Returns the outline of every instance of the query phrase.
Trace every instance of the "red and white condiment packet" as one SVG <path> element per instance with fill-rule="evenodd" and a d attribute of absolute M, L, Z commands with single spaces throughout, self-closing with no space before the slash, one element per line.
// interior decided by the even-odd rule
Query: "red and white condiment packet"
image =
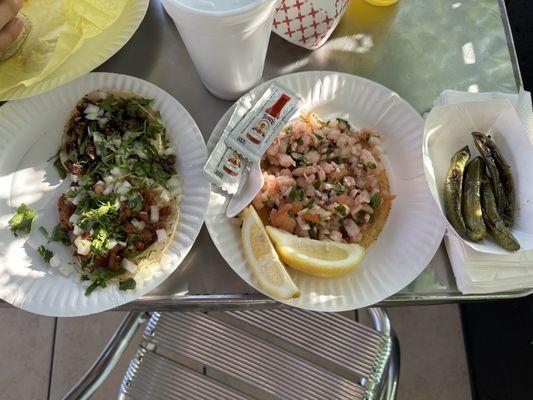
<path fill-rule="evenodd" d="M 281 0 L 280 6 L 277 8 L 273 22 L 273 31 L 290 42 L 302 47 L 312 50 L 319 48 L 327 40 L 334 30 L 346 10 L 349 0 Z"/>
<path fill-rule="evenodd" d="M 226 145 L 234 149 L 250 161 L 257 163 L 284 126 L 297 111 L 301 100 L 293 93 L 274 84 L 267 88 L 263 95 L 250 111 L 241 120 L 225 139 Z"/>
<path fill-rule="evenodd" d="M 259 100 L 237 122 L 238 116 L 243 114 L 239 107 L 245 107 L 239 102 L 213 151 L 204 167 L 204 173 L 211 182 L 229 194 L 237 194 L 246 181 L 252 163 L 257 163 L 284 126 L 298 110 L 301 102 L 300 98 L 288 90 L 272 83 L 266 90 Z"/>
<path fill-rule="evenodd" d="M 236 125 L 238 121 L 238 107 L 242 106 L 239 102 L 232 115 L 228 124 L 225 128 L 219 141 L 213 150 L 203 170 L 205 176 L 214 184 L 219 187 L 224 191 L 230 194 L 235 194 L 242 185 L 242 181 L 246 178 L 245 173 L 248 161 L 233 149 L 226 146 L 225 141 L 230 132 Z"/>

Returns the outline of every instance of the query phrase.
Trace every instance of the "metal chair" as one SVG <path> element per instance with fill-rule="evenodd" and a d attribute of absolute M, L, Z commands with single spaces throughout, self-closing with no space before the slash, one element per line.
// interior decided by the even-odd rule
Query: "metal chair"
<path fill-rule="evenodd" d="M 130 341 L 139 325 L 148 320 L 141 345 L 124 378 L 118 396 L 119 400 L 172 400 L 176 399 L 197 400 L 283 400 L 287 399 L 354 400 L 391 400 L 395 399 L 399 372 L 399 346 L 385 311 L 378 308 L 368 308 L 374 329 L 336 314 L 312 312 L 292 309 L 198 312 L 170 312 L 128 315 L 91 369 L 64 399 L 88 399 L 108 374 Z"/>

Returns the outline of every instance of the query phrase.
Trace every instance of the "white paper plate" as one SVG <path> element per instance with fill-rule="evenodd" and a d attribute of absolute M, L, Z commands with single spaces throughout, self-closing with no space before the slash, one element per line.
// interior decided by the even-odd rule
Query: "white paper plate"
<path fill-rule="evenodd" d="M 337 311 L 361 308 L 378 302 L 400 290 L 417 277 L 429 263 L 442 240 L 445 225 L 442 217 L 432 198 L 425 181 L 422 159 L 422 140 L 424 121 L 411 106 L 390 90 L 374 82 L 351 75 L 332 72 L 304 72 L 283 76 L 272 81 L 287 87 L 305 99 L 305 109 L 326 118 L 336 116 L 348 119 L 355 126 L 376 128 L 382 135 L 387 157 L 386 161 L 392 192 L 398 197 L 394 202 L 387 222 L 377 241 L 369 248 L 363 262 L 352 272 L 339 278 L 325 279 L 314 277 L 289 269 L 291 275 L 303 294 L 300 298 L 287 301 L 279 300 L 292 306 L 319 311 Z M 239 227 L 230 224 L 225 216 L 225 209 L 229 199 L 212 189 L 206 223 L 207 227 L 215 244 L 225 259 L 238 275 L 257 290 L 261 291 L 248 266 L 243 255 Z M 234 109 L 230 109 L 216 126 L 208 143 L 209 149 L 213 148 Z M 268 81 L 254 89 L 243 97 L 243 104 L 250 104 L 261 95 L 266 88 Z"/>
<path fill-rule="evenodd" d="M 521 245 L 521 251 L 533 249 L 533 187 L 531 183 L 533 178 L 533 148 L 529 140 L 528 135 L 513 106 L 508 100 L 487 100 L 489 101 L 468 102 L 436 107 L 428 115 L 425 127 L 423 152 L 425 172 L 430 189 L 443 215 L 444 215 L 442 190 L 452 155 L 465 145 L 469 145 L 471 160 L 479 154 L 470 133 L 476 131 L 491 135 L 505 159 L 510 165 L 514 180 L 516 195 L 516 208 L 515 221 L 512 232 Z M 461 239 L 476 251 L 495 254 L 508 254 L 509 252 L 496 245 L 492 240 L 486 239 L 479 242 Z M 459 236 L 448 223 L 450 233 Z"/>
<path fill-rule="evenodd" d="M 206 161 L 207 151 L 201 134 L 193 119 L 181 104 L 163 90 L 145 81 L 124 75 L 105 73 L 91 73 L 73 82 L 41 95 L 27 99 L 9 102 L 0 108 L 0 297 L 13 305 L 34 313 L 53 316 L 78 316 L 104 311 L 134 300 L 153 289 L 175 270 L 187 254 L 199 232 L 205 216 L 208 200 L 209 184 L 202 174 L 202 168 Z M 54 167 L 45 161 L 57 151 L 59 135 L 73 108 L 83 95 L 97 89 L 109 89 L 132 92 L 144 97 L 155 99 L 154 108 L 160 111 L 170 142 L 177 151 L 177 168 L 181 176 L 184 194 L 180 207 L 180 216 L 177 232 L 168 251 L 177 255 L 177 260 L 134 291 L 119 291 L 116 285 L 110 285 L 105 289 L 98 289 L 89 296 L 84 295 L 85 287 L 77 282 L 77 273 L 66 278 L 45 264 L 26 241 L 27 238 L 14 238 L 8 227 L 8 221 L 20 203 L 24 202 L 38 211 L 57 198 L 61 190 Z M 54 209 L 41 217 L 46 219 L 55 214 Z M 38 224 L 34 223 L 32 233 L 38 229 Z"/>

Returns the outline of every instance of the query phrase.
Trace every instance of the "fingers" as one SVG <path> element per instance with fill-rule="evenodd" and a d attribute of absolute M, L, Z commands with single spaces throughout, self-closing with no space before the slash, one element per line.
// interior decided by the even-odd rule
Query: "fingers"
<path fill-rule="evenodd" d="M 17 14 L 22 7 L 22 0 L 0 0 L 0 30 L 4 28 Z"/>
<path fill-rule="evenodd" d="M 23 21 L 17 18 L 13 19 L 6 25 L 0 31 L 0 53 L 7 49 L 9 45 L 17 39 L 23 28 Z"/>

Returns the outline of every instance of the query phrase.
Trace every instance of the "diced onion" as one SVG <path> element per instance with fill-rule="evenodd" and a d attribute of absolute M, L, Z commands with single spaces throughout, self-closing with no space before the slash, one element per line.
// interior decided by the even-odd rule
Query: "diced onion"
<path fill-rule="evenodd" d="M 60 265 L 58 269 L 60 273 L 67 277 L 71 275 L 73 271 L 73 269 L 70 265 L 66 265 L 62 264 L 64 265 Z"/>
<path fill-rule="evenodd" d="M 84 239 L 80 236 L 78 236 L 75 241 L 75 242 L 77 249 L 77 253 L 81 255 L 88 255 L 90 251 L 91 243 L 89 240 Z"/>
<path fill-rule="evenodd" d="M 137 269 L 137 265 L 128 259 L 127 258 L 123 258 L 121 262 L 121 267 L 125 269 L 129 272 L 132 273 L 136 273 Z"/>
<path fill-rule="evenodd" d="M 103 195 L 108 195 L 112 193 L 115 185 L 112 183 L 111 183 L 107 185 L 103 191 Z"/>
<path fill-rule="evenodd" d="M 49 261 L 51 267 L 53 267 L 55 268 L 60 266 L 62 262 L 61 258 L 59 256 L 55 255 Z"/>
<path fill-rule="evenodd" d="M 108 249 L 110 250 L 114 248 L 118 243 L 118 241 L 116 239 L 112 238 L 110 240 L 109 238 Z"/>
<path fill-rule="evenodd" d="M 132 186 L 128 181 L 124 181 L 124 182 L 115 185 L 116 191 L 118 193 L 122 195 L 126 195 L 128 193 Z"/>
<path fill-rule="evenodd" d="M 159 221 L 159 208 L 156 206 L 152 205 L 150 209 L 150 221 L 154 223 Z"/>
<path fill-rule="evenodd" d="M 167 182 L 169 188 L 174 189 L 179 188 L 181 187 L 181 183 L 179 178 L 177 175 L 173 175 Z"/>
<path fill-rule="evenodd" d="M 174 148 L 172 147 L 167 147 L 163 152 L 164 155 L 174 155 L 176 153 Z"/>
<path fill-rule="evenodd" d="M 162 241 L 166 239 L 167 238 L 167 234 L 165 229 L 158 229 L 155 231 L 157 236 L 157 241 Z"/>
<path fill-rule="evenodd" d="M 72 182 L 76 183 L 77 181 L 78 183 L 79 177 L 78 175 L 77 175 L 72 174 L 70 175 Z"/>
<path fill-rule="evenodd" d="M 120 175 L 122 172 L 120 168 L 118 167 L 113 167 L 110 172 L 111 172 L 112 175 Z"/>
<path fill-rule="evenodd" d="M 111 175 L 104 177 L 104 182 L 108 185 L 114 182 L 115 180 L 113 176 Z"/>
<path fill-rule="evenodd" d="M 122 246 L 125 247 L 126 247 L 127 243 L 122 241 L 118 241 L 117 243 Z"/>
<path fill-rule="evenodd" d="M 104 136 L 101 134 L 97 132 L 92 132 L 93 139 L 94 143 L 103 143 L 105 140 Z"/>
<path fill-rule="evenodd" d="M 69 223 L 74 224 L 76 224 L 79 220 L 82 217 L 78 214 L 74 213 L 70 216 L 69 221 Z"/>
<path fill-rule="evenodd" d="M 80 235 L 84 232 L 83 229 L 81 229 L 78 225 L 74 225 L 73 232 L 74 235 Z"/>
<path fill-rule="evenodd" d="M 135 218 L 131 221 L 132 224 L 137 230 L 142 231 L 145 227 L 145 223 L 144 221 L 140 221 Z"/>
<path fill-rule="evenodd" d="M 168 191 L 165 189 L 163 189 L 160 196 L 161 200 L 161 201 L 166 202 L 170 201 L 171 197 L 169 191 Z"/>

